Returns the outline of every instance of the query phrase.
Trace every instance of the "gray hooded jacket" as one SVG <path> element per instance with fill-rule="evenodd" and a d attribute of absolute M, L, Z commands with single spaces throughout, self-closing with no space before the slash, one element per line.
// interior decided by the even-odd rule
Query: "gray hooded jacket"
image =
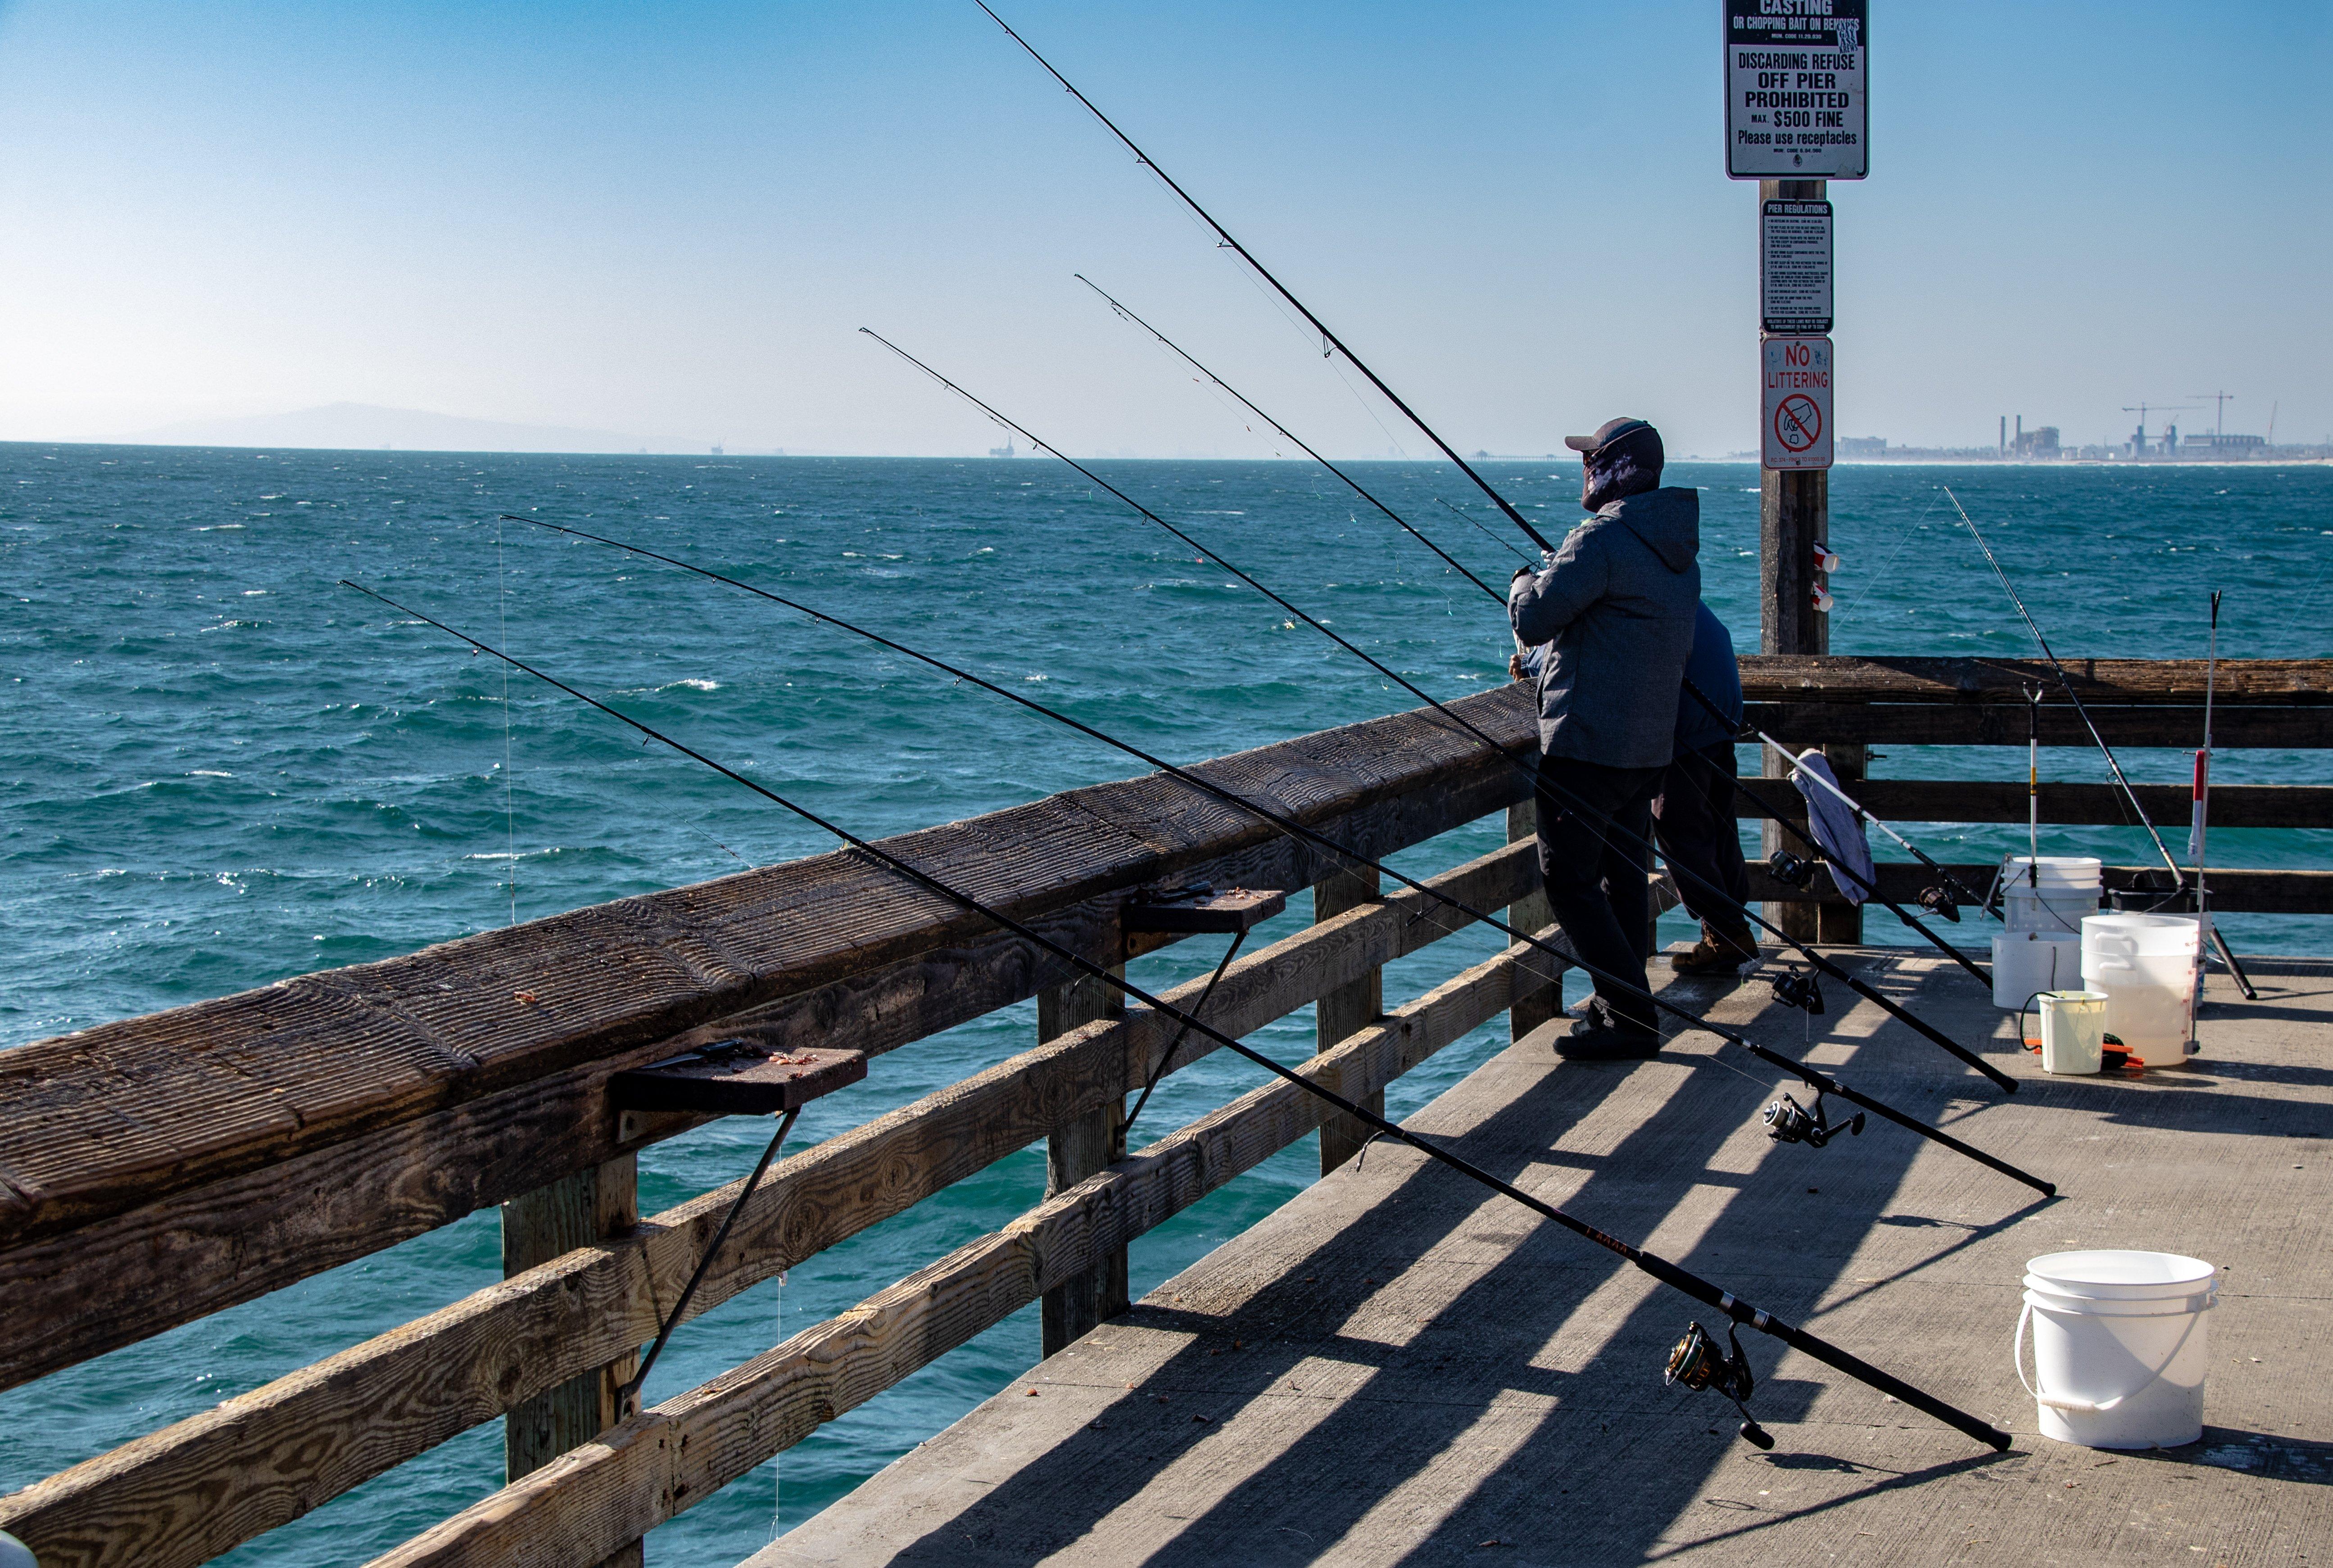
<path fill-rule="evenodd" d="M 1509 604 L 1514 635 L 1525 647 L 1552 644 L 1538 681 L 1541 741 L 1546 754 L 1616 767 L 1656 768 L 1671 761 L 1677 696 L 1693 644 L 1701 585 L 1698 565 L 1698 492 L 1689 489 L 1663 487 L 1609 502 L 1568 534 L 1545 570 L 1516 583 Z"/>

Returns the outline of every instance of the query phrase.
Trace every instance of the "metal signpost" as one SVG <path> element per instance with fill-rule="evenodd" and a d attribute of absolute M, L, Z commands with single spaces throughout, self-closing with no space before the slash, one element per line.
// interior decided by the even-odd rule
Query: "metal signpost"
<path fill-rule="evenodd" d="M 1725 163 L 1730 178 L 1761 180 L 1762 455 L 1762 650 L 1771 655 L 1828 653 L 1828 581 L 1815 561 L 1829 544 L 1828 474 L 1834 449 L 1833 224 L 1826 181 L 1865 178 L 1868 169 L 1869 0 L 1724 0 Z M 1859 909 L 1770 904 L 1768 917 L 1799 938 L 1852 942 L 1861 939 Z M 1861 777 L 1864 760 L 1860 746 L 1832 746 L 1828 756 L 1842 781 Z M 1782 846 L 1769 823 L 1767 849 Z"/>

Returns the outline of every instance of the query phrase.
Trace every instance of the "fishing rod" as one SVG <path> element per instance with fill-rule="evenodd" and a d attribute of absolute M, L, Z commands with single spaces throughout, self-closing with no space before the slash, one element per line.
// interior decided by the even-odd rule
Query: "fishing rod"
<path fill-rule="evenodd" d="M 1091 483 L 1216 564 L 1419 700 L 1522 773 L 1531 786 L 1535 798 L 1577 811 L 1582 808 L 1575 796 L 1544 779 L 1470 722 L 1330 627 L 1098 474 L 872 330 L 864 327 L 859 330 L 1035 447 L 1057 457 Z M 1873 987 L 1730 897 L 1724 891 L 1685 865 L 1671 867 L 1711 894 L 1714 906 L 1726 907 L 1801 954 L 1815 969 L 1853 990 L 1988 1078 L 2006 1094 L 2015 1094 L 2017 1081 L 1904 1009 Z M 1656 847 L 1645 836 L 1611 825 L 1628 841 L 1650 856 Z"/>
<path fill-rule="evenodd" d="M 1987 541 L 1948 485 L 1944 490 L 2055 673 L 2059 682 L 2104 758 L 2115 782 L 2120 787 L 2174 878 L 2174 887 L 2164 902 L 2178 897 L 2185 889 L 2185 877 L 2125 775 L 2113 751 L 2099 731 L 2072 684 L 2069 678 Z"/>
<path fill-rule="evenodd" d="M 505 513 L 502 516 L 674 567 L 759 598 L 925 664 L 955 682 L 972 684 L 1157 769 L 1168 776 L 1336 856 L 1353 869 L 1375 872 L 1569 965 L 1649 1001 L 1655 1007 L 1727 1041 L 1795 1076 L 1820 1095 L 1832 1094 L 2052 1197 L 2057 1190 L 2052 1184 L 1846 1086 L 1827 1076 L 1627 980 L 1429 884 L 1369 858 L 1304 823 L 1014 690 L 892 638 L 742 579 L 652 549 L 536 517 Z M 1231 960 L 1228 952 L 1209 983 L 1210 992 Z M 1203 1010 L 1205 995 L 1192 1011 Z"/>
<path fill-rule="evenodd" d="M 1554 548 L 1513 505 L 1499 493 L 1324 323 L 1136 143 L 983 0 L 974 2 L 1135 156 L 1138 163 L 1151 170 L 1217 236 L 1222 245 L 1233 251 L 1306 320 L 1323 340 L 1363 375 L 1413 425 L 1423 433 L 1541 550 L 1551 553 Z"/>
<path fill-rule="evenodd" d="M 1072 275 L 1105 300 L 1120 318 L 1143 330 L 1301 449 L 1379 512 L 1427 547 L 1453 569 L 1496 601 L 1504 604 L 1504 598 L 1346 473 L 1157 329 L 1080 272 Z"/>
<path fill-rule="evenodd" d="M 1362 1123 L 1565 1228 L 1692 1298 L 1725 1314 L 1730 1323 L 1747 1325 L 1954 1428 L 1997 1452 L 2008 1448 L 2010 1435 L 1810 1333 L 1770 1315 L 1664 1257 L 1619 1239 L 1332 1090 L 1166 1003 L 1103 966 L 742 773 L 517 658 L 351 580 L 342 584 L 511 665 L 766 798 L 910 882 L 1105 983 Z M 1763 1448 L 1773 1442 L 1743 1409 L 1743 1437 Z"/>
<path fill-rule="evenodd" d="M 2207 684 L 2203 748 L 2195 753 L 2189 856 L 2195 873 L 2195 903 L 2199 923 L 2247 1000 L 2258 1000 L 2258 993 L 2209 914 L 2205 868 L 2211 761 L 2213 747 L 2213 725 L 2216 668 L 2216 632 L 2223 589 L 2210 592 L 2210 627 L 2207 657 Z M 2199 989 L 2205 948 L 2199 943 Z"/>

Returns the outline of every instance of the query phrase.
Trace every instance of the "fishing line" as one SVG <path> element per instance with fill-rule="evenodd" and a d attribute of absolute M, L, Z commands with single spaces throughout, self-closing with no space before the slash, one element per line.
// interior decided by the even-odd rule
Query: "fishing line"
<path fill-rule="evenodd" d="M 2167 903 L 2185 890 L 2185 877 L 2146 812 L 2111 749 L 2094 722 L 2066 673 L 1989 544 L 1948 485 L 1944 490 L 2035 640 L 2053 669 L 2061 686 L 2104 758 L 2115 782 L 2119 786 L 2174 877 L 2174 887 L 2163 902 Z"/>
<path fill-rule="evenodd" d="M 514 840 L 514 801 L 513 765 L 512 715 L 510 703 L 510 669 L 506 664 L 503 667 L 503 689 L 502 704 L 505 726 L 505 750 L 504 770 L 506 820 L 506 857 L 509 867 L 509 924 L 516 925 L 515 901 L 518 864 Z M 497 519 L 498 639 L 507 645 L 506 602 L 507 598 L 503 520 Z"/>
<path fill-rule="evenodd" d="M 1879 585 L 1887 581 L 1888 569 L 1908 545 L 1910 534 L 1924 529 L 1927 519 L 1938 503 L 1937 496 L 1932 493 L 1928 506 L 1913 523 L 1901 530 L 1895 547 L 1868 578 L 1874 592 Z M 1859 608 L 1866 596 L 1858 595 L 1845 609 L 1831 620 L 1830 625 L 1835 629 L 1844 626 Z"/>
<path fill-rule="evenodd" d="M 983 0 L 974 2 L 1098 120 L 1215 234 L 1222 246 L 1231 249 L 1305 319 L 1324 344 L 1362 374 L 1412 425 L 1430 438 L 1445 455 L 1486 494 L 1536 546 L 1551 552 L 1554 548 L 1529 521 L 1475 471 L 1328 327 L 1122 130 Z"/>
<path fill-rule="evenodd" d="M 1373 872 L 1434 900 L 1441 905 L 1649 1002 L 1655 1009 L 1715 1035 L 1824 1092 L 1837 1093 L 1923 1137 L 1938 1138 L 1925 1123 L 1841 1088 L 1834 1080 L 1621 977 L 1614 976 L 1535 935 L 1408 875 L 1373 860 L 1294 818 L 1016 691 L 867 628 L 735 578 L 642 546 L 537 518 L 504 513 L 504 517 L 663 563 L 743 591 L 923 664 L 960 684 L 967 683 L 1092 739 L 1342 859 L 1350 868 Z M 1942 1143 L 2050 1196 L 2054 1186 L 1948 1137 Z M 1217 980 L 1231 961 L 1228 953 L 1215 972 Z M 1173 1052 L 1171 1046 L 1156 1071 L 1162 1073 Z M 1205 993 L 1190 1012 L 1204 1012 Z"/>
<path fill-rule="evenodd" d="M 1504 603 L 1503 597 L 1353 478 L 1138 314 L 1080 273 L 1072 274 L 1107 301 L 1119 317 L 1142 330 L 1298 447 L 1360 497 L 1433 551 L 1451 568 L 1498 602 Z"/>
<path fill-rule="evenodd" d="M 1531 559 L 1502 536 L 1495 533 L 1469 513 L 1438 496 L 1434 496 L 1433 500 L 1472 525 L 1528 566 L 1535 566 Z"/>
<path fill-rule="evenodd" d="M 753 791 L 908 881 L 1117 990 L 1361 1123 L 1598 1245 L 1657 1280 L 1851 1377 L 1961 1431 L 1998 1452 L 2009 1448 L 2011 1436 L 1797 1326 L 1788 1324 L 1657 1255 L 1627 1243 L 1205 1023 L 1082 955 L 769 788 L 547 673 L 345 578 L 342 584 L 501 660 Z"/>
<path fill-rule="evenodd" d="M 1051 454 L 1181 541 L 1215 561 L 1222 568 L 1435 710 L 1436 713 L 1513 767 L 1530 781 L 1535 798 L 1579 811 L 1581 804 L 1570 791 L 1550 783 L 1448 706 L 1293 603 L 1071 457 L 1040 438 L 870 329 L 859 330 L 946 387 L 1028 440 L 1033 448 Z M 1689 878 L 1711 895 L 1712 907 L 1726 908 L 1763 929 L 1802 955 L 1811 965 L 1872 1002 L 1994 1083 L 2005 1095 L 2016 1093 L 2016 1081 L 1822 955 L 1742 904 L 1688 866 L 1672 865 L 1672 873 Z M 1657 851 L 1649 837 L 1612 825 L 1625 838 L 1650 856 Z M 1611 845 L 1607 833 L 1589 829 L 1599 841 Z"/>

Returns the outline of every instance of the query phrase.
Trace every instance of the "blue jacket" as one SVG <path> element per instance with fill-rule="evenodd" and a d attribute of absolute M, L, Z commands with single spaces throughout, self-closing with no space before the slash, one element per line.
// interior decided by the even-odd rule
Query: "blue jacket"
<path fill-rule="evenodd" d="M 1540 572 L 1521 574 L 1510 588 L 1511 622 L 1520 646 L 1551 646 L 1539 677 L 1540 733 L 1544 753 L 1619 768 L 1658 768 L 1671 760 L 1679 685 L 1694 640 L 1695 612 L 1699 600 L 1698 494 L 1691 489 L 1660 488 L 1609 502 L 1570 533 Z"/>
<path fill-rule="evenodd" d="M 1684 676 L 1727 714 L 1727 721 L 1720 721 L 1681 686 L 1675 731 L 1675 749 L 1680 754 L 1729 742 L 1739 731 L 1743 704 L 1738 665 L 1729 631 L 1704 602 L 1697 606 L 1693 645 Z"/>

